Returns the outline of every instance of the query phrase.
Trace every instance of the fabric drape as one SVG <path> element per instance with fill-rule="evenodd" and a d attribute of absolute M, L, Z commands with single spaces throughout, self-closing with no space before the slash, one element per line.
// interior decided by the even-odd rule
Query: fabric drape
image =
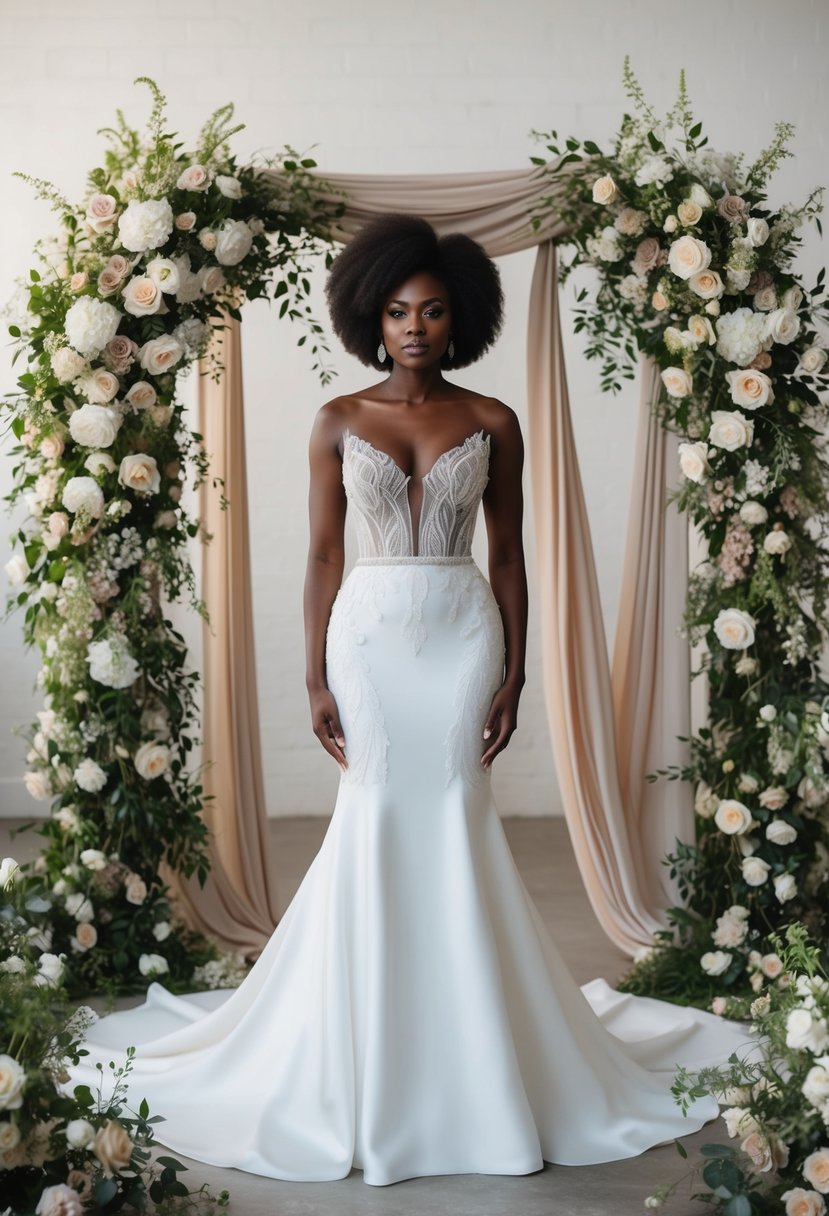
<path fill-rule="evenodd" d="M 549 178 L 535 168 L 482 173 L 411 175 L 320 174 L 319 198 L 330 202 L 346 191 L 346 210 L 329 232 L 345 244 L 372 216 L 389 211 L 422 214 L 441 234 L 459 230 L 478 240 L 493 258 L 537 245 L 528 325 L 529 461 L 536 538 L 542 632 L 543 679 L 553 753 L 578 864 L 596 915 L 611 939 L 628 954 L 651 942 L 653 931 L 664 926 L 664 909 L 676 900 L 661 859 L 678 839 L 693 840 L 693 806 L 688 783 L 645 782 L 645 772 L 682 761 L 677 735 L 690 735 L 689 646 L 677 634 L 687 582 L 687 530 L 684 518 L 664 507 L 668 468 L 675 459 L 675 440 L 654 417 L 651 407 L 659 388 L 658 369 L 642 356 L 637 441 L 619 615 L 610 671 L 591 541 L 570 417 L 559 310 L 555 240 L 568 237 L 564 225 L 547 210 L 536 230 L 530 223 L 530 210 L 552 191 Z M 226 774 L 222 816 L 252 822 L 261 836 L 262 802 L 241 788 L 239 768 L 249 767 L 246 778 L 261 791 L 261 757 L 253 733 L 241 751 L 231 703 L 222 684 L 205 675 L 205 699 L 215 734 L 229 750 L 211 753 Z M 220 467 L 245 467 L 237 322 L 228 322 L 234 337 L 226 352 L 226 411 L 238 424 L 217 429 L 215 454 Z M 242 704 L 256 705 L 252 642 L 237 619 L 226 618 L 216 640 L 219 667 L 232 671 Z M 228 562 L 242 543 L 239 512 L 215 523 L 226 530 Z M 269 913 L 243 888 L 246 909 L 259 908 L 258 932 L 267 932 Z M 228 900 L 223 907 L 228 934 L 239 934 Z M 200 488 L 205 507 L 220 493 L 207 481 Z M 261 170 L 278 193 L 283 186 L 277 170 Z M 235 880 L 245 882 L 244 866 L 235 865 Z M 221 858 L 222 836 L 214 842 Z M 554 189 L 567 188 L 563 177 Z"/>

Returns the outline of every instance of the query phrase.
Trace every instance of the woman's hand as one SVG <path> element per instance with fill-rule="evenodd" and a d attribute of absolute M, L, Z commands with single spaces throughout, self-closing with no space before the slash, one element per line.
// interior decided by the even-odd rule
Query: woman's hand
<path fill-rule="evenodd" d="M 504 682 L 493 697 L 483 731 L 484 749 L 481 759 L 482 766 L 487 770 L 491 765 L 492 761 L 507 745 L 517 726 L 517 714 L 522 685 Z"/>
<path fill-rule="evenodd" d="M 344 772 L 348 767 L 344 752 L 345 738 L 340 724 L 337 706 L 333 694 L 325 687 L 309 691 L 309 696 L 313 730 L 327 752 L 335 758 Z"/>

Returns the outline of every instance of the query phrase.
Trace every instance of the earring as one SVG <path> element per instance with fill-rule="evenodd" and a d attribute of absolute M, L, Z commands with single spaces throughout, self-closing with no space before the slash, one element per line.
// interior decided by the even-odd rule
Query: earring
<path fill-rule="evenodd" d="M 455 351 L 454 344 L 453 340 L 450 338 L 449 344 L 447 350 L 447 355 L 450 360 L 454 358 Z"/>
<path fill-rule="evenodd" d="M 387 357 L 387 352 L 383 341 L 381 341 L 377 349 L 377 358 L 380 363 L 384 363 Z"/>

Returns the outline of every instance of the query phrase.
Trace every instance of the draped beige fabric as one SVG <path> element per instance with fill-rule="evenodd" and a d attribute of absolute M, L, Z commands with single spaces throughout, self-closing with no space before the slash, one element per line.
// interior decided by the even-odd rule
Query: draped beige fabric
<path fill-rule="evenodd" d="M 664 908 L 676 900 L 662 860 L 677 839 L 693 840 L 693 808 L 688 783 L 646 783 L 644 773 L 685 759 L 676 735 L 690 735 L 689 658 L 687 643 L 677 635 L 687 582 L 687 527 L 683 516 L 663 506 L 669 469 L 675 465 L 676 439 L 654 418 L 651 407 L 659 388 L 658 368 L 642 357 L 637 437 L 619 614 L 611 675 L 591 543 L 570 416 L 558 301 L 556 238 L 567 238 L 565 228 L 548 211 L 537 231 L 529 224 L 530 209 L 550 192 L 550 180 L 535 168 L 500 172 L 418 175 L 321 174 L 319 198 L 336 201 L 325 185 L 347 192 L 347 209 L 330 234 L 346 243 L 370 217 L 389 210 L 426 216 L 439 233 L 462 231 L 479 241 L 492 257 L 538 246 L 529 310 L 528 351 L 529 431 L 527 443 L 537 547 L 544 686 L 554 758 L 579 867 L 596 915 L 611 939 L 630 955 L 664 925 Z M 266 934 L 272 916 L 262 896 L 262 860 L 253 861 L 251 891 L 244 861 L 262 847 L 264 828 L 258 737 L 251 731 L 241 749 L 239 724 L 232 720 L 240 704 L 255 718 L 255 674 L 248 618 L 226 616 L 217 626 L 215 669 L 233 671 L 237 700 L 227 697 L 227 684 L 205 676 L 205 711 L 211 719 L 211 747 L 222 741 L 205 783 L 225 782 L 215 813 L 215 855 L 231 872 L 246 913 L 245 932 L 251 934 L 250 912 L 258 910 L 255 932 Z M 216 430 L 214 451 L 219 467 L 245 467 L 238 334 L 226 352 L 225 409 L 237 424 Z M 243 506 L 217 521 L 211 531 L 225 529 L 228 562 L 234 562 L 246 520 Z M 214 902 L 213 931 L 232 939 L 242 933 L 229 899 L 221 902 L 222 929 Z M 201 490 L 206 513 L 217 493 L 207 482 Z M 276 192 L 282 188 L 279 173 L 266 170 Z M 232 584 L 248 566 L 239 561 Z"/>

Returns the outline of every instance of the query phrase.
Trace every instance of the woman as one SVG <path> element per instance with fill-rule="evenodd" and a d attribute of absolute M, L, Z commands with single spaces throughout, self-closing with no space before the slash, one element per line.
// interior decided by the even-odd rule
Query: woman
<path fill-rule="evenodd" d="M 721 1060 L 746 1041 L 741 1029 L 705 1013 L 633 997 L 604 1008 L 612 1034 L 571 977 L 517 873 L 492 796 L 490 766 L 514 733 L 524 672 L 527 595 L 522 549 L 522 440 L 510 407 L 444 380 L 443 370 L 468 364 L 490 346 L 501 327 L 502 297 L 497 269 L 479 245 L 458 233 L 440 239 L 420 217 L 391 215 L 367 225 L 333 262 L 326 290 L 334 326 L 348 351 L 391 374 L 362 392 L 332 399 L 319 410 L 311 435 L 310 547 L 305 590 L 307 681 L 314 731 L 343 770 L 328 832 L 296 895 L 248 977 L 236 991 L 181 998 L 152 983 L 144 1007 L 103 1018 L 89 1034 L 89 1058 L 73 1070 L 72 1083 L 98 1078 L 93 1069 L 133 1042 L 138 1048 L 130 1080 L 132 1106 L 146 1096 L 164 1144 L 195 1159 L 296 1181 L 344 1178 L 356 1166 L 374 1186 L 422 1175 L 464 1173 L 525 1174 L 552 1163 L 586 1164 L 634 1156 L 657 1142 L 696 1130 L 719 1111 L 713 1096 L 696 1101 L 684 1118 L 669 1092 L 675 1064 Z M 470 556 L 479 503 L 483 502 L 489 540 L 489 583 Z M 353 516 L 360 555 L 343 582 L 343 531 L 347 505 Z M 586 986 L 596 1004 L 612 990 Z"/>

